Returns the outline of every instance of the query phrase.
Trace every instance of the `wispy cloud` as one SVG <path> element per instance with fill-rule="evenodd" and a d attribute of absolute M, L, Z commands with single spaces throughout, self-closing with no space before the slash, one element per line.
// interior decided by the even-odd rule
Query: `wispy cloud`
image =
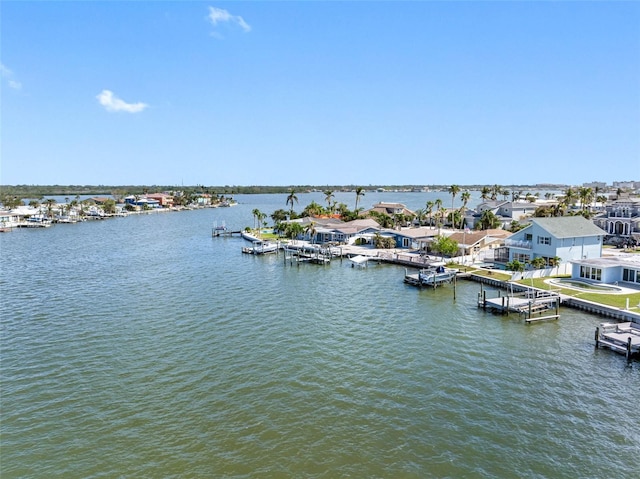
<path fill-rule="evenodd" d="M 117 97 L 109 90 L 104 90 L 96 96 L 99 102 L 107 111 L 116 112 L 122 111 L 130 113 L 137 113 L 142 111 L 148 107 L 148 105 L 142 102 L 134 103 L 128 103 Z"/>
<path fill-rule="evenodd" d="M 20 90 L 22 88 L 22 84 L 16 80 L 12 71 L 3 64 L 0 63 L 0 74 L 3 79 L 5 79 L 9 87 L 16 90 Z"/>
<path fill-rule="evenodd" d="M 251 31 L 251 26 L 245 22 L 245 20 L 240 16 L 230 14 L 227 10 L 222 9 L 214 7 L 209 7 L 209 14 L 207 17 L 208 21 L 216 28 L 219 24 L 233 24 L 238 26 L 245 32 Z"/>

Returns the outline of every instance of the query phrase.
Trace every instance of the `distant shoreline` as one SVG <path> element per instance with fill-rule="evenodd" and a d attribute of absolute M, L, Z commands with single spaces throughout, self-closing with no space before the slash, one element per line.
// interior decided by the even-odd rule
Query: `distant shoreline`
<path fill-rule="evenodd" d="M 438 191 L 446 191 L 451 185 L 421 185 L 417 184 L 395 185 L 292 185 L 282 186 L 258 185 L 220 185 L 214 186 L 192 185 L 66 185 L 26 185 L 0 185 L 0 196 L 7 195 L 29 198 L 44 196 L 110 195 L 116 192 L 125 192 L 129 194 L 142 194 L 146 191 L 192 191 L 213 194 L 275 194 L 290 193 L 292 189 L 299 193 L 330 190 L 337 192 L 342 191 L 346 192 L 353 191 L 357 188 L 362 188 L 366 191 L 378 190 L 411 192 Z M 547 184 L 521 185 L 500 185 L 511 189 L 534 190 L 563 190 L 570 186 L 562 184 Z M 459 185 L 461 189 L 474 190 L 479 190 L 489 185 Z"/>

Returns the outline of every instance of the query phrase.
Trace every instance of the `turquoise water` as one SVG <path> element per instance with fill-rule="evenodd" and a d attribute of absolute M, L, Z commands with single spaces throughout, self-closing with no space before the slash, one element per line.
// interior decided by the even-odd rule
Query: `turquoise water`
<path fill-rule="evenodd" d="M 257 257 L 241 254 L 243 239 L 210 237 L 213 220 L 236 229 L 252 224 L 253 208 L 269 213 L 284 206 L 284 196 L 241 196 L 237 207 L 137 216 L 36 230 L 17 230 L 0 236 L 2 309 L 0 474 L 3 479 L 29 477 L 309 477 L 470 477 L 601 477 L 634 478 L 640 474 L 640 367 L 609 351 L 593 349 L 593 333 L 601 318 L 564 308 L 559 321 L 526 326 L 518 317 L 493 316 L 475 308 L 478 284 L 458 280 L 455 303 L 451 286 L 420 290 L 403 284 L 404 269 L 386 264 L 358 270 L 336 260 L 330 266 L 284 264 L 282 256 Z"/>

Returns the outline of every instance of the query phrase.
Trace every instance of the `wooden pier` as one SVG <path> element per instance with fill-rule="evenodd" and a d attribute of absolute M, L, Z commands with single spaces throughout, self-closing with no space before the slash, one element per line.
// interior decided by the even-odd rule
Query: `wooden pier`
<path fill-rule="evenodd" d="M 524 293 L 508 295 L 503 295 L 498 290 L 498 297 L 492 298 L 487 298 L 487 291 L 483 290 L 478 295 L 478 306 L 486 310 L 505 315 L 514 312 L 524 317 L 526 324 L 534 322 L 549 320 L 554 320 L 559 318 L 559 307 L 561 299 L 559 293 L 537 290 L 531 290 Z M 542 313 L 553 312 L 543 316 Z"/>
<path fill-rule="evenodd" d="M 640 354 L 640 323 L 630 322 L 625 323 L 602 323 L 596 328 L 595 337 L 595 343 L 596 347 L 606 347 L 614 351 L 625 355 L 627 359 L 631 359 L 632 356 Z"/>
<path fill-rule="evenodd" d="M 294 245 L 289 245 L 284 247 L 284 257 L 285 265 L 288 260 L 292 266 L 294 262 L 298 264 L 302 262 L 307 262 L 315 264 L 328 264 L 334 256 L 330 248 L 322 247 L 318 245 L 302 245 L 298 246 Z"/>

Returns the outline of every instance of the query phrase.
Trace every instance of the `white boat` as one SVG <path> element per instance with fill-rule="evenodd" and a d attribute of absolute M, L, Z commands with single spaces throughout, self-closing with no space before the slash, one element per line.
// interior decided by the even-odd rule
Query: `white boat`
<path fill-rule="evenodd" d="M 434 287 L 446 283 L 450 283 L 455 277 L 458 271 L 458 270 L 451 268 L 447 268 L 442 265 L 422 269 L 418 274 L 405 274 L 404 282 L 418 286 L 430 286 Z"/>
<path fill-rule="evenodd" d="M 420 283 L 426 285 L 440 284 L 441 283 L 450 282 L 454 278 L 457 273 L 457 269 L 446 268 L 443 266 L 439 266 L 434 268 L 429 268 L 421 270 L 418 276 Z"/>
<path fill-rule="evenodd" d="M 245 231 L 241 231 L 241 236 L 246 240 L 252 243 L 252 247 L 243 247 L 242 250 L 243 253 L 255 254 L 259 254 L 274 253 L 278 251 L 279 247 L 279 243 L 261 240 L 261 239 Z"/>
<path fill-rule="evenodd" d="M 42 227 L 50 227 L 52 224 L 52 220 L 42 215 L 35 215 L 28 218 L 24 222 L 19 224 L 18 226 L 21 227 L 35 228 Z"/>
<path fill-rule="evenodd" d="M 254 254 L 262 254 L 273 253 L 277 252 L 279 248 L 279 244 L 271 242 L 257 240 L 259 241 L 254 241 L 252 247 L 243 247 L 242 250 L 243 253 Z"/>

